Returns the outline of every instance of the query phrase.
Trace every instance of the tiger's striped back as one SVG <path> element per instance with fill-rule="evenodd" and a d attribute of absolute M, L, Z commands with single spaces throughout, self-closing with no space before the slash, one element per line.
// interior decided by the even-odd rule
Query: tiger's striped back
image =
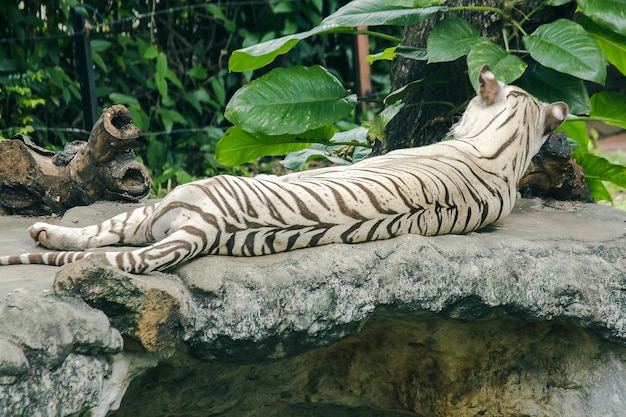
<path fill-rule="evenodd" d="M 496 221 L 510 212 L 515 202 L 516 184 L 550 132 L 566 118 L 568 108 L 564 103 L 544 104 L 519 88 L 501 84 L 485 67 L 480 73 L 480 90 L 451 132 L 455 139 L 420 148 L 398 150 L 348 166 L 326 168 L 278 177 L 247 178 L 230 176 L 220 176 L 179 186 L 159 204 L 118 216 L 98 226 L 76 229 L 37 223 L 30 229 L 33 238 L 46 247 L 70 251 L 56 255 L 34 254 L 10 258 L 0 256 L 0 263 L 34 263 L 57 264 L 71 262 L 85 255 L 74 250 L 114 244 L 151 245 L 137 249 L 104 253 L 111 264 L 129 272 L 138 273 L 167 268 L 202 254 L 254 256 L 331 243 L 355 243 L 388 238 L 409 233 L 432 235 L 470 232 Z"/>

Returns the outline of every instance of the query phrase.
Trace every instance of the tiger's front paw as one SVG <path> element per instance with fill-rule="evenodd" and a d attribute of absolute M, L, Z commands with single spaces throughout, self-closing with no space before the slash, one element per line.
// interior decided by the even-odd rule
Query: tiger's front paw
<path fill-rule="evenodd" d="M 71 228 L 57 226 L 42 222 L 38 222 L 29 227 L 29 233 L 31 238 L 40 245 L 50 249 L 61 250 L 80 250 L 81 247 L 75 236 Z"/>
<path fill-rule="evenodd" d="M 46 228 L 51 225 L 46 224 L 48 223 L 39 222 L 32 225 L 29 229 L 29 233 L 31 238 L 36 242 L 41 245 L 45 247 L 49 247 L 48 244 L 48 234 Z"/>

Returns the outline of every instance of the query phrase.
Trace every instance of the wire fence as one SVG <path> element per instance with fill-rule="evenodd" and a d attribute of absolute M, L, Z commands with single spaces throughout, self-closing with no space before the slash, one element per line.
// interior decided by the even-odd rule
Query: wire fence
<path fill-rule="evenodd" d="M 242 1 L 212 2 L 198 3 L 198 4 L 174 7 L 143 13 L 138 13 L 133 16 L 126 17 L 118 19 L 108 19 L 96 8 L 90 5 L 80 3 L 76 6 L 89 10 L 100 19 L 100 22 L 94 24 L 91 29 L 98 30 L 104 30 L 111 27 L 120 26 L 128 23 L 139 22 L 146 19 L 152 19 L 157 16 L 167 14 L 173 14 L 181 11 L 205 8 L 209 5 L 214 5 L 218 7 L 237 7 L 242 6 L 267 5 L 271 4 L 270 0 L 240 0 Z M 0 44 L 6 43 L 25 42 L 47 42 L 56 41 L 62 39 L 71 39 L 77 36 L 85 34 L 86 29 L 63 34 L 40 36 L 27 36 L 0 38 Z M 281 3 L 296 3 L 300 0 L 282 0 Z"/>
<path fill-rule="evenodd" d="M 183 133 L 207 133 L 207 128 L 176 128 L 168 131 L 146 132 L 142 132 L 138 135 L 141 137 L 169 135 Z M 65 128 L 43 127 L 31 127 L 31 131 L 42 131 L 59 133 L 68 133 L 89 135 L 90 131 L 78 128 Z M 23 127 L 8 127 L 0 130 L 0 133 L 9 133 L 16 132 L 23 129 Z"/>
<path fill-rule="evenodd" d="M 223 8 L 228 8 L 245 6 L 270 5 L 271 0 L 235 0 L 229 1 L 206 2 L 151 11 L 143 13 L 136 13 L 132 16 L 115 19 L 108 18 L 100 12 L 97 8 L 87 4 L 79 4 L 75 6 L 90 12 L 93 17 L 98 18 L 98 22 L 91 22 L 88 28 L 84 27 L 80 30 L 72 30 L 70 23 L 64 28 L 66 33 L 51 35 L 39 35 L 10 37 L 0 38 L 0 44 L 19 43 L 39 43 L 56 42 L 60 40 L 74 41 L 78 37 L 88 36 L 92 39 L 97 38 L 97 35 L 115 31 L 115 27 L 122 27 L 126 25 L 147 20 L 152 20 L 157 16 L 205 8 L 212 6 Z M 90 135 L 90 130 L 70 127 L 66 128 L 33 126 L 28 126 L 29 131 L 33 131 Z M 182 134 L 187 133 L 204 133 L 206 129 L 196 128 L 178 128 L 165 131 L 151 131 L 139 135 L 144 137 Z M 13 126 L 0 129 L 0 134 L 13 134 L 24 131 L 25 126 Z M 281 0 L 282 3 L 292 3 L 297 4 L 300 0 Z"/>

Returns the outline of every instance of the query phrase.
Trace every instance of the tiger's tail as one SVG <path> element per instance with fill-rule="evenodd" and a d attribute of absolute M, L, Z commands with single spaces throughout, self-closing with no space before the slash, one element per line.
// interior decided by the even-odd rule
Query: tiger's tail
<path fill-rule="evenodd" d="M 51 252 L 33 253 L 29 253 L 17 255 L 0 256 L 0 265 L 13 265 L 36 264 L 56 266 L 60 266 L 75 262 L 79 260 L 87 257 L 93 254 L 95 252 L 73 251 L 49 251 Z"/>
<path fill-rule="evenodd" d="M 188 232 L 194 228 L 184 227 L 169 236 L 151 245 L 133 249 L 114 251 L 53 251 L 38 253 L 29 253 L 18 255 L 0 256 L 0 265 L 43 264 L 43 265 L 60 266 L 66 265 L 96 254 L 102 254 L 111 265 L 123 271 L 135 274 L 147 273 L 156 270 L 163 270 L 179 264 L 192 258 L 205 251 L 207 239 L 203 234 L 192 235 Z M 196 238 L 191 240 L 189 236 Z"/>

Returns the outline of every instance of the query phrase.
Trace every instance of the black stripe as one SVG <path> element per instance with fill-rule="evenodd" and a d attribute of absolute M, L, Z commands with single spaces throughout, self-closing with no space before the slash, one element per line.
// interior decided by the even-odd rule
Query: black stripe
<path fill-rule="evenodd" d="M 377 221 L 371 226 L 369 231 L 366 237 L 365 241 L 371 241 L 373 238 L 380 225 L 383 223 L 384 219 L 380 219 Z"/>
<path fill-rule="evenodd" d="M 209 186 L 202 184 L 190 183 L 185 186 L 193 187 L 199 189 L 204 195 L 208 197 L 216 208 L 220 211 L 223 216 L 227 216 L 229 214 L 217 198 L 209 191 Z M 214 188 L 212 181 L 209 185 Z"/>

